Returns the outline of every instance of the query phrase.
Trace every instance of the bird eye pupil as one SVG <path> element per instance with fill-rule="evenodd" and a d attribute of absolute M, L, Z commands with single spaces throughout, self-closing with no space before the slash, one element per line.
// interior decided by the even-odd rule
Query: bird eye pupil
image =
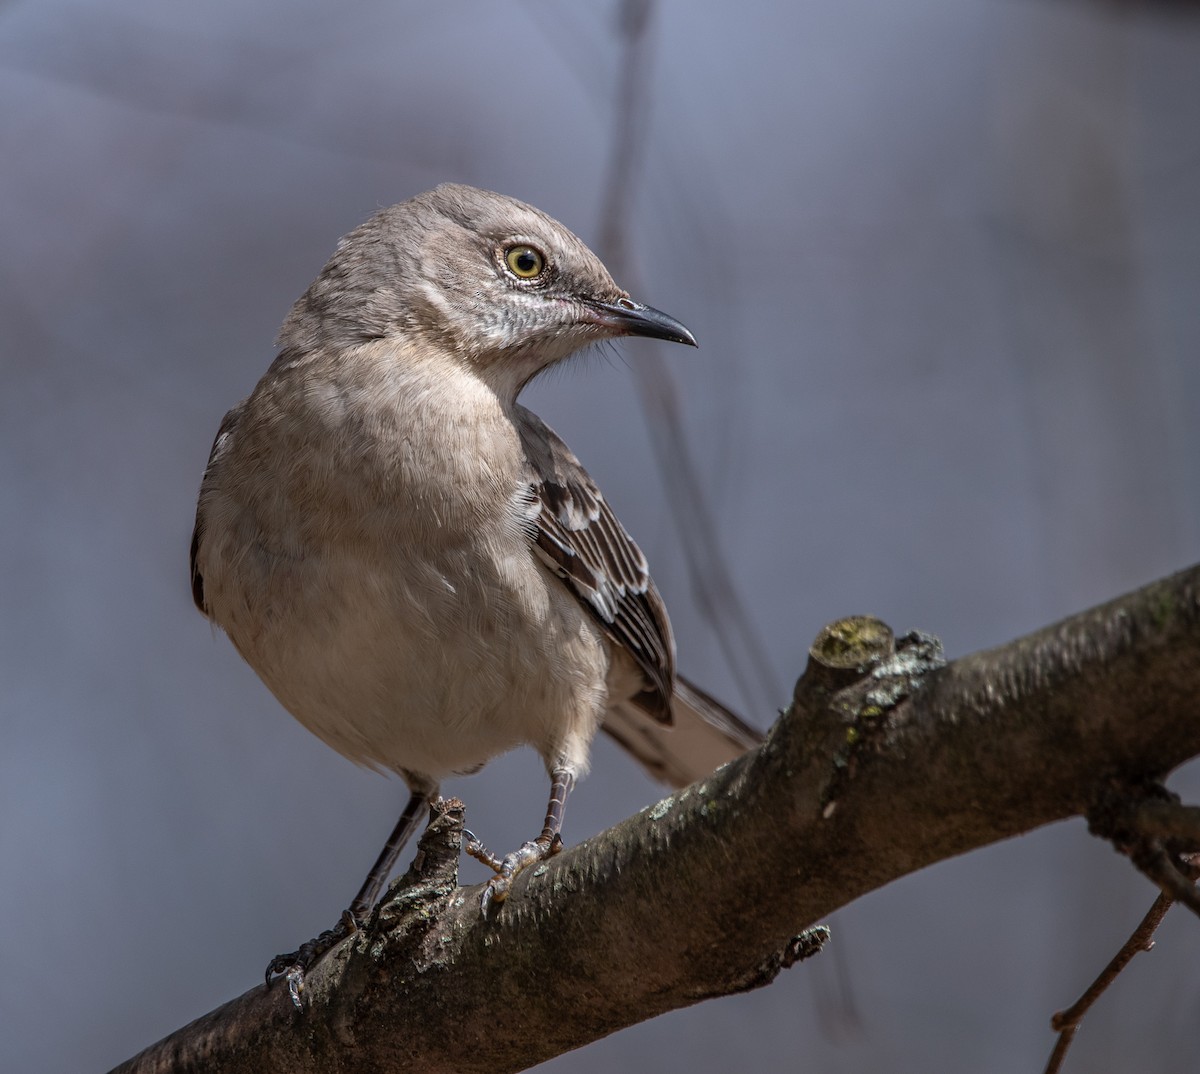
<path fill-rule="evenodd" d="M 539 251 L 529 245 L 519 245 L 511 248 L 507 251 L 505 259 L 508 267 L 515 275 L 523 279 L 531 279 L 541 274 L 545 267 L 545 259 Z"/>

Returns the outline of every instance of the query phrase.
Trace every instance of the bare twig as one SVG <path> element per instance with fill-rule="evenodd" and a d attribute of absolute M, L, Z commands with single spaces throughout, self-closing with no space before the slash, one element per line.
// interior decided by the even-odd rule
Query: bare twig
<path fill-rule="evenodd" d="M 1200 871 L 1192 857 L 1178 857 L 1179 849 L 1200 850 L 1200 809 L 1181 805 L 1177 797 L 1154 779 L 1112 779 L 1106 782 L 1087 816 L 1092 833 L 1108 839 L 1160 888 L 1160 894 L 1139 925 L 1092 984 L 1072 1006 L 1053 1015 L 1050 1026 L 1060 1034 L 1045 1069 L 1047 1074 L 1057 1074 L 1085 1014 L 1139 951 L 1149 951 L 1153 946 L 1152 938 L 1169 908 L 1178 900 L 1200 914 L 1200 895 L 1194 883 Z"/>
<path fill-rule="evenodd" d="M 1045 1070 L 1045 1074 L 1058 1074 L 1067 1051 L 1087 1011 L 1112 983 L 1138 952 L 1151 950 L 1154 945 L 1153 936 L 1174 900 L 1165 894 L 1160 894 L 1138 926 L 1103 970 L 1074 1004 L 1052 1016 L 1051 1027 L 1060 1034 Z"/>
<path fill-rule="evenodd" d="M 1131 859 L 1138 868 L 1159 887 L 1163 895 L 1183 905 L 1200 916 L 1200 894 L 1179 861 L 1157 841 L 1151 841 L 1138 852 L 1130 854 Z"/>
<path fill-rule="evenodd" d="M 1200 808 L 1181 805 L 1178 798 L 1154 779 L 1134 779 L 1112 778 L 1104 785 L 1088 813 L 1089 831 L 1111 841 L 1119 852 L 1128 856 L 1135 866 L 1156 884 L 1164 894 L 1200 915 L 1200 895 L 1193 882 L 1191 861 L 1180 857 L 1200 850 Z"/>

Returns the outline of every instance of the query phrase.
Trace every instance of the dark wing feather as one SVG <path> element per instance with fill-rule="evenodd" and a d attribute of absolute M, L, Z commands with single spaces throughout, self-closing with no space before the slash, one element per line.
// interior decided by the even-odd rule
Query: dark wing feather
<path fill-rule="evenodd" d="M 223 419 L 213 443 L 202 483 L 190 549 L 190 577 L 194 603 L 201 613 L 208 615 L 204 597 L 203 578 L 198 568 L 197 560 L 200 544 L 203 538 L 203 502 L 204 488 L 214 463 L 225 449 L 245 406 L 244 401 L 227 413 Z"/>
<path fill-rule="evenodd" d="M 540 506 L 530 535 L 536 553 L 570 587 L 616 643 L 631 655 L 646 677 L 645 689 L 632 701 L 657 720 L 670 724 L 674 676 L 674 643 L 664 605 L 652 581 L 646 559 L 615 516 L 601 492 L 562 440 L 535 415 L 518 405 L 518 430 L 532 470 L 530 487 Z"/>

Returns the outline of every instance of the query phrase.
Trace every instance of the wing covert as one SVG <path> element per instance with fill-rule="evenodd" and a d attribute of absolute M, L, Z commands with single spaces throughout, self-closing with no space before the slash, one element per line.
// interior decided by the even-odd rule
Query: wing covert
<path fill-rule="evenodd" d="M 535 415 L 518 405 L 518 429 L 531 467 L 530 486 L 539 503 L 535 532 L 530 531 L 534 550 L 581 600 L 614 641 L 627 651 L 643 672 L 646 683 L 643 693 L 631 700 L 662 723 L 671 723 L 670 705 L 674 680 L 674 643 L 665 608 L 652 579 L 644 555 L 619 522 L 598 487 L 563 441 Z"/>

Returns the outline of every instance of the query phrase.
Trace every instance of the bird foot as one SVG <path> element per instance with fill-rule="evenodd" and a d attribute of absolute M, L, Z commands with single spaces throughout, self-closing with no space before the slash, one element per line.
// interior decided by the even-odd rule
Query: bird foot
<path fill-rule="evenodd" d="M 471 832 L 463 830 L 467 841 L 464 847 L 466 853 L 489 867 L 496 875 L 488 880 L 481 897 L 481 911 L 486 918 L 492 903 L 502 903 L 508 897 L 513 882 L 518 875 L 530 866 L 545 860 L 561 851 L 563 843 L 560 835 L 543 836 L 523 844 L 520 848 L 501 859 L 492 854 Z"/>
<path fill-rule="evenodd" d="M 297 951 L 277 956 L 267 966 L 265 976 L 266 984 L 269 989 L 276 980 L 286 980 L 293 1005 L 299 1010 L 303 1009 L 301 996 L 304 989 L 305 975 L 325 954 L 344 939 L 358 931 L 361 926 L 352 911 L 346 909 L 336 925 L 303 944 Z"/>

